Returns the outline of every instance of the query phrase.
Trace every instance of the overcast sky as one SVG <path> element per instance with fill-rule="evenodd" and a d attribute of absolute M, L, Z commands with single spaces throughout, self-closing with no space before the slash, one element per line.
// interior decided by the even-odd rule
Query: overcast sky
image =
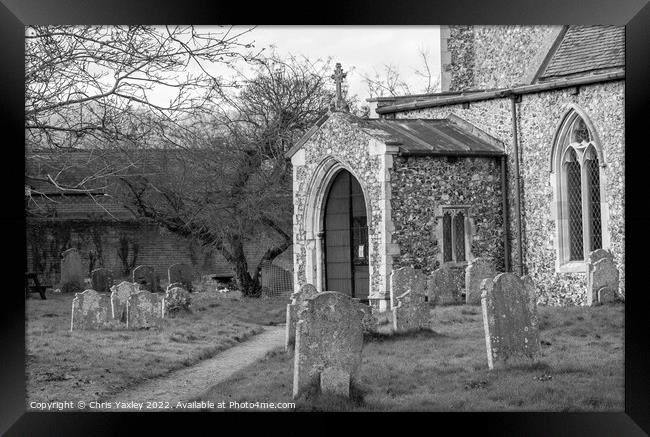
<path fill-rule="evenodd" d="M 413 73 L 414 68 L 421 68 L 419 50 L 423 49 L 429 53 L 430 64 L 435 76 L 439 75 L 440 61 L 439 26 L 258 26 L 250 34 L 250 39 L 254 40 L 257 48 L 275 45 L 279 54 L 307 55 L 310 59 L 331 57 L 334 63 L 341 62 L 344 71 L 349 71 L 347 78 L 351 94 L 357 94 L 362 99 L 368 97 L 367 87 L 363 80 L 363 74 L 373 77 L 375 71 L 381 72 L 384 64 L 391 64 L 397 67 L 405 81 L 416 88 L 420 88 L 424 80 Z"/>

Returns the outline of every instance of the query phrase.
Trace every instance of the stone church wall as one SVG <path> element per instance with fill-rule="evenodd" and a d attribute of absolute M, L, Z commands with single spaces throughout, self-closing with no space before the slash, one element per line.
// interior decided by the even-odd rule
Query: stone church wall
<path fill-rule="evenodd" d="M 530 83 L 533 76 L 551 46 L 560 26 L 527 26 L 501 25 L 499 26 L 449 26 L 448 31 L 441 30 L 441 34 L 448 32 L 449 37 L 444 40 L 442 48 L 443 70 L 449 73 L 449 88 L 442 91 L 458 91 L 472 89 L 485 89 L 502 88 Z"/>
<path fill-rule="evenodd" d="M 611 82 L 580 87 L 579 92 L 575 94 L 575 88 L 523 95 L 521 103 L 517 104 L 518 117 L 517 121 L 521 159 L 523 234 L 523 254 L 525 266 L 537 285 L 539 292 L 538 303 L 554 305 L 582 304 L 586 290 L 586 277 L 584 273 L 557 273 L 555 266 L 556 252 L 554 246 L 556 225 L 551 213 L 553 195 L 550 179 L 550 166 L 553 138 L 570 103 L 577 105 L 587 113 L 597 131 L 605 155 L 606 165 L 607 193 L 601 193 L 603 203 L 607 199 L 609 210 L 609 229 L 610 247 L 613 252 L 621 274 L 621 288 L 624 292 L 624 82 Z M 510 98 L 497 99 L 396 113 L 396 118 L 443 118 L 453 113 L 478 127 L 503 142 L 508 154 L 508 193 L 510 213 L 510 241 L 513 268 L 517 265 L 516 224 L 514 212 L 514 162 L 512 152 L 512 122 Z"/>
<path fill-rule="evenodd" d="M 440 207 L 448 205 L 469 205 L 469 217 L 473 224 L 473 237 L 471 241 L 471 256 L 488 256 L 494 259 L 498 268 L 503 269 L 504 258 L 500 158 L 407 157 L 394 157 L 393 167 L 390 171 L 392 194 L 391 203 L 393 224 L 392 241 L 400 246 L 400 254 L 393 257 L 393 268 L 408 266 L 421 269 L 428 275 L 439 266 L 441 243 L 438 239 L 438 230 L 442 223 L 437 217 Z M 464 276 L 462 268 L 457 274 Z"/>

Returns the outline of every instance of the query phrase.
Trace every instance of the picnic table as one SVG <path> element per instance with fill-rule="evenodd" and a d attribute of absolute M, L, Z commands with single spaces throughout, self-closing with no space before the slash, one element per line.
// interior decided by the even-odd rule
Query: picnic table
<path fill-rule="evenodd" d="M 51 288 L 51 285 L 41 285 L 39 281 L 36 273 L 30 272 L 25 272 L 25 298 L 29 299 L 31 293 L 40 293 L 41 299 L 45 300 L 46 298 L 45 292 L 47 288 Z M 28 285 L 31 279 L 34 285 Z"/>

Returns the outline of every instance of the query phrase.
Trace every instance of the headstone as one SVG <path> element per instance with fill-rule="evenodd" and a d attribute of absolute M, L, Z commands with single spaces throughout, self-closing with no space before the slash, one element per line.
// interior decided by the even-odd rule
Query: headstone
<path fill-rule="evenodd" d="M 481 305 L 481 282 L 485 279 L 492 279 L 497 275 L 491 261 L 485 258 L 477 257 L 470 262 L 465 271 L 465 282 L 466 304 L 471 305 Z"/>
<path fill-rule="evenodd" d="M 391 303 L 392 307 L 398 304 L 396 298 L 408 291 L 411 291 L 415 293 L 426 294 L 426 277 L 421 270 L 407 266 L 392 270 L 390 277 L 390 283 Z"/>
<path fill-rule="evenodd" d="M 486 279 L 482 281 L 482 308 L 489 369 L 500 367 L 516 361 L 535 359 L 540 352 L 535 287 L 530 276 L 525 276 L 521 279 L 512 273 L 501 273 L 493 279 Z"/>
<path fill-rule="evenodd" d="M 169 289 L 174 288 L 178 287 L 182 288 L 183 284 L 182 284 L 178 282 L 173 282 L 175 283 L 171 283 L 167 286 L 166 290 L 171 290 Z"/>
<path fill-rule="evenodd" d="M 140 291 L 138 286 L 140 285 L 125 281 L 124 281 L 119 284 L 111 287 L 111 293 L 110 297 L 111 303 L 111 313 L 113 319 L 117 319 L 125 323 L 126 323 L 126 309 L 128 300 L 130 296 Z"/>
<path fill-rule="evenodd" d="M 111 291 L 111 287 L 113 286 L 113 272 L 109 269 L 103 268 L 99 268 L 91 271 L 91 279 L 92 289 L 93 289 L 99 292 L 103 292 L 107 293 Z"/>
<path fill-rule="evenodd" d="M 607 287 L 603 287 L 598 290 L 598 302 L 601 304 L 611 304 L 619 302 L 618 294 L 617 290 Z"/>
<path fill-rule="evenodd" d="M 344 379 L 341 373 L 349 375 L 349 381 L 353 382 L 357 378 L 361 363 L 363 342 L 362 313 L 349 296 L 336 292 L 323 292 L 312 298 L 305 301 L 305 307 L 300 311 L 296 331 L 294 363 L 293 397 L 297 398 L 304 389 L 325 381 L 325 387 L 321 386 L 321 391 L 330 390 L 332 386 L 340 388 L 340 382 L 333 383 L 331 376 L 336 374 L 336 380 Z M 325 378 L 321 379 L 322 372 L 325 372 Z"/>
<path fill-rule="evenodd" d="M 192 285 L 193 275 L 193 271 L 192 267 L 186 264 L 182 263 L 178 263 L 170 266 L 168 270 L 168 280 L 170 284 L 175 283 L 180 283 L 182 287 L 189 292 L 193 291 Z"/>
<path fill-rule="evenodd" d="M 345 397 L 349 397 L 350 391 L 350 374 L 344 370 L 338 368 L 330 367 L 323 370 L 320 374 L 320 387 L 322 393 L 327 393 Z"/>
<path fill-rule="evenodd" d="M 180 287 L 174 287 L 172 288 L 168 288 L 165 295 L 165 314 L 175 314 L 179 312 L 190 311 L 191 297 L 188 291 Z"/>
<path fill-rule="evenodd" d="M 76 293 L 75 297 L 72 302 L 71 331 L 82 330 L 95 330 L 104 328 L 109 323 L 110 313 L 110 301 L 108 296 L 100 294 L 94 290 L 86 290 L 81 293 Z"/>
<path fill-rule="evenodd" d="M 401 332 L 426 328 L 430 327 L 429 307 L 423 294 L 408 291 L 397 298 L 398 305 L 393 308 L 393 329 L 397 332 Z"/>
<path fill-rule="evenodd" d="M 145 265 L 137 266 L 133 271 L 133 282 L 140 284 L 140 289 L 149 291 L 154 292 L 158 292 L 158 279 L 153 267 Z"/>
<path fill-rule="evenodd" d="M 163 318 L 164 306 L 164 299 L 159 295 L 145 290 L 134 294 L 129 297 L 127 304 L 127 327 L 132 329 L 139 328 L 147 328 L 159 326 Z"/>
<path fill-rule="evenodd" d="M 611 251 L 602 249 L 598 249 L 591 252 L 590 253 L 588 262 L 590 266 L 592 266 L 598 261 L 601 259 L 608 259 L 613 262 L 614 261 L 614 257 Z"/>
<path fill-rule="evenodd" d="M 298 319 L 298 310 L 302 307 L 305 300 L 316 296 L 318 293 L 317 289 L 311 284 L 305 284 L 297 291 L 291 294 L 291 303 L 287 305 L 286 315 L 285 350 L 288 350 L 295 345 L 296 326 Z"/>
<path fill-rule="evenodd" d="M 459 299 L 458 285 L 455 280 L 452 270 L 448 266 L 443 266 L 432 273 L 427 283 L 429 305 L 447 305 L 457 303 Z"/>
<path fill-rule="evenodd" d="M 81 292 L 84 284 L 81 259 L 76 248 L 71 248 L 61 253 L 61 279 L 60 288 L 62 292 Z"/>
<path fill-rule="evenodd" d="M 593 305 L 598 302 L 598 291 L 602 288 L 606 288 L 618 291 L 619 287 L 619 272 L 612 258 L 604 257 L 599 259 L 593 264 L 589 264 L 587 283 L 587 305 Z"/>
<path fill-rule="evenodd" d="M 369 333 L 376 332 L 378 325 L 378 321 L 377 317 L 373 314 L 372 309 L 369 305 L 363 303 L 357 298 L 353 298 L 353 302 L 358 306 L 356 307 L 363 312 L 362 325 L 364 333 Z"/>

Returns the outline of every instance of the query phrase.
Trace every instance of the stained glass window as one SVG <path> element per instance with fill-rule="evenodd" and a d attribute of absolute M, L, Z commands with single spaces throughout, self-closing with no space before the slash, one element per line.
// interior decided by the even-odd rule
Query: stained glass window
<path fill-rule="evenodd" d="M 443 216 L 443 261 L 446 262 L 452 261 L 452 241 L 451 218 L 451 214 L 447 211 Z"/>

